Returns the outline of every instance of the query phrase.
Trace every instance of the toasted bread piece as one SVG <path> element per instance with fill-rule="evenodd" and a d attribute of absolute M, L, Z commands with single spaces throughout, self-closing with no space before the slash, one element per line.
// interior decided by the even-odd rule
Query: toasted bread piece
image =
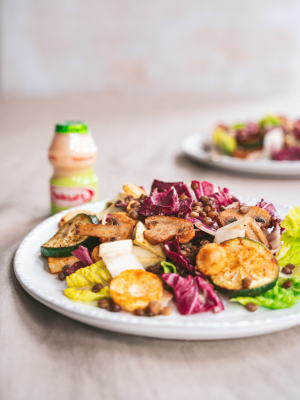
<path fill-rule="evenodd" d="M 132 312 L 138 309 L 146 309 L 151 301 L 157 301 L 161 299 L 163 294 L 163 285 L 161 279 L 154 274 L 143 270 L 136 269 L 134 270 L 127 270 L 122 272 L 115 278 L 111 281 L 110 290 L 111 296 L 115 303 L 119 305 L 124 311 Z"/>
<path fill-rule="evenodd" d="M 71 212 L 63 216 L 60 222 L 59 223 L 59 227 L 61 227 L 67 222 L 77 215 L 82 213 L 84 214 L 95 215 L 95 214 L 89 211 L 83 210 L 77 210 L 72 212 Z"/>
<path fill-rule="evenodd" d="M 115 240 L 121 240 L 132 239 L 133 229 L 136 223 L 137 222 L 127 216 L 126 213 L 120 212 L 112 214 L 108 220 L 106 225 L 99 224 L 95 225 L 91 224 L 86 224 L 76 225 L 76 232 L 78 235 L 99 237 L 101 242 L 106 242 L 112 239 Z"/>
<path fill-rule="evenodd" d="M 136 226 L 134 233 L 134 245 L 137 245 L 149 250 L 165 260 L 166 259 L 166 255 L 163 244 L 153 245 L 148 242 L 148 240 L 146 240 L 144 236 L 144 232 L 146 231 L 146 228 L 144 224 L 140 221 Z"/>
<path fill-rule="evenodd" d="M 145 222 L 146 227 L 148 230 L 144 232 L 144 236 L 151 244 L 156 245 L 162 243 L 171 239 L 175 236 L 178 236 L 179 243 L 186 243 L 190 241 L 195 235 L 193 224 L 189 221 L 180 218 L 164 216 L 151 216 L 146 219 Z"/>
<path fill-rule="evenodd" d="M 54 274 L 62 272 L 62 268 L 66 265 L 70 265 L 70 267 L 76 262 L 80 260 L 74 256 L 70 256 L 68 257 L 49 257 L 48 260 L 48 264 L 51 274 Z"/>

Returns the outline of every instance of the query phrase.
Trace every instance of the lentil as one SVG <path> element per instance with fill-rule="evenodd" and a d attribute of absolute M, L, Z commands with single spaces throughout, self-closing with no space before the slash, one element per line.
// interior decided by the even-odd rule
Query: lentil
<path fill-rule="evenodd" d="M 137 211 L 135 209 L 131 209 L 133 210 L 130 210 L 129 214 L 128 214 L 130 218 L 135 219 L 133 220 L 137 220 L 139 219 L 139 215 Z"/>
<path fill-rule="evenodd" d="M 220 205 L 219 210 L 222 211 L 226 210 L 226 207 L 225 206 L 221 206 Z"/>
<path fill-rule="evenodd" d="M 287 280 L 282 284 L 282 288 L 286 289 L 290 289 L 292 285 L 291 279 L 290 281 L 289 279 Z"/>
<path fill-rule="evenodd" d="M 58 279 L 61 281 L 63 281 L 65 278 L 65 274 L 62 272 L 61 271 L 58 275 Z"/>
<path fill-rule="evenodd" d="M 140 202 L 136 201 L 131 204 L 131 208 L 136 208 L 140 207 L 141 203 L 140 205 Z"/>
<path fill-rule="evenodd" d="M 145 313 L 143 309 L 136 309 L 134 312 L 135 315 L 138 316 L 145 316 Z"/>
<path fill-rule="evenodd" d="M 182 201 L 186 199 L 188 197 L 184 194 L 182 194 L 179 198 L 180 201 Z"/>
<path fill-rule="evenodd" d="M 287 267 L 291 270 L 292 270 L 296 267 L 295 266 L 294 264 L 287 264 L 286 267 Z"/>
<path fill-rule="evenodd" d="M 200 245 L 204 246 L 205 245 L 211 243 L 207 240 L 201 240 L 200 243 Z"/>
<path fill-rule="evenodd" d="M 200 199 L 202 203 L 207 203 L 208 199 L 208 197 L 206 196 L 201 196 Z"/>
<path fill-rule="evenodd" d="M 68 269 L 72 266 L 68 265 L 64 265 L 63 269 L 62 267 L 62 272 L 65 273 L 67 273 Z"/>
<path fill-rule="evenodd" d="M 149 308 L 152 313 L 156 315 L 161 311 L 161 304 L 157 301 L 151 301 L 149 304 Z"/>
<path fill-rule="evenodd" d="M 108 309 L 110 305 L 109 299 L 103 299 L 98 301 L 98 306 L 99 308 Z"/>
<path fill-rule="evenodd" d="M 199 186 L 200 185 L 196 182 L 194 182 L 191 184 L 191 188 L 194 190 L 197 190 Z"/>
<path fill-rule="evenodd" d="M 247 303 L 245 306 L 246 309 L 250 312 L 254 312 L 258 309 L 258 305 L 253 303 Z"/>
<path fill-rule="evenodd" d="M 252 278 L 250 277 L 245 277 L 242 281 L 242 286 L 244 289 L 248 289 L 250 286 L 252 282 Z"/>
<path fill-rule="evenodd" d="M 192 211 L 190 214 L 190 216 L 195 218 L 199 217 L 199 213 L 195 211 Z"/>
<path fill-rule="evenodd" d="M 242 214 L 244 214 L 248 213 L 249 209 L 249 207 L 245 205 L 241 205 L 239 208 L 239 212 Z"/>
<path fill-rule="evenodd" d="M 210 211 L 211 211 L 211 206 L 210 205 L 206 205 L 204 208 L 204 210 L 206 213 Z"/>
<path fill-rule="evenodd" d="M 162 315 L 167 316 L 171 314 L 172 313 L 172 309 L 168 306 L 167 306 L 165 307 L 164 307 L 161 313 Z"/>
<path fill-rule="evenodd" d="M 108 311 L 113 312 L 119 312 L 121 311 L 121 307 L 120 306 L 116 304 L 111 301 L 109 305 Z"/>
<path fill-rule="evenodd" d="M 282 273 L 288 275 L 292 274 L 292 270 L 288 267 L 287 266 L 285 267 L 281 270 Z"/>
<path fill-rule="evenodd" d="M 103 287 L 103 285 L 99 283 L 94 285 L 93 286 L 91 290 L 92 292 L 96 293 L 100 291 Z"/>
<path fill-rule="evenodd" d="M 208 217 L 204 217 L 203 219 L 203 223 L 207 225 L 212 225 L 213 224 L 213 220 L 212 219 Z"/>

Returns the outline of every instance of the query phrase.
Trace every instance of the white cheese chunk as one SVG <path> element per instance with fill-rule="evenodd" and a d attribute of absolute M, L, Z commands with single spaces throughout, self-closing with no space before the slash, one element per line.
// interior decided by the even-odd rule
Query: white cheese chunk
<path fill-rule="evenodd" d="M 144 270 L 143 266 L 135 255 L 132 250 L 132 240 L 123 240 L 114 242 L 102 243 L 100 246 L 99 254 L 102 258 L 113 278 L 117 276 L 122 272 L 126 270 L 140 269 Z"/>
<path fill-rule="evenodd" d="M 239 237 L 245 237 L 245 232 L 248 222 L 249 224 L 250 217 L 247 217 L 243 219 L 229 224 L 217 230 L 215 236 L 214 243 L 220 244 L 225 241 L 228 240 Z"/>

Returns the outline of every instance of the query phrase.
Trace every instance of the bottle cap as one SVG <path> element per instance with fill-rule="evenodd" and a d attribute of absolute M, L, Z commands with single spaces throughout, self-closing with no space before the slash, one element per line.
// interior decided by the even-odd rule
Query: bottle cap
<path fill-rule="evenodd" d="M 56 133 L 63 134 L 77 133 L 80 134 L 89 134 L 88 125 L 82 122 L 73 120 L 68 120 L 70 121 L 64 121 L 60 123 L 56 124 L 55 131 Z"/>

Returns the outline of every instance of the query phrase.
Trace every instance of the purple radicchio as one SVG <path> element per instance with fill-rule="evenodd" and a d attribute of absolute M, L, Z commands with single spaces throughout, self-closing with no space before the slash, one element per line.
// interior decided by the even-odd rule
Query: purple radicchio
<path fill-rule="evenodd" d="M 177 238 L 175 236 L 173 239 L 164 243 L 164 247 L 167 257 L 173 261 L 176 265 L 187 270 L 189 273 L 194 274 L 195 272 L 195 268 L 192 264 L 192 261 L 188 260 L 185 256 L 182 255 Z"/>
<path fill-rule="evenodd" d="M 177 213 L 177 216 L 180 217 L 184 217 L 191 212 L 192 212 L 193 199 L 191 198 L 187 198 L 181 201 L 180 201 L 179 205 L 179 209 Z"/>
<path fill-rule="evenodd" d="M 274 225 L 274 227 L 277 223 L 281 224 L 282 220 L 277 212 L 277 211 L 273 204 L 267 200 L 265 199 L 261 199 L 261 201 L 256 204 L 256 206 L 265 210 L 270 214 L 271 218 L 272 225 Z M 282 230 L 283 232 L 283 229 Z"/>
<path fill-rule="evenodd" d="M 80 260 L 80 261 L 75 262 L 67 271 L 69 275 L 70 275 L 78 270 L 78 269 L 83 268 L 92 264 L 93 264 L 93 262 L 90 256 L 89 252 L 87 248 L 83 246 L 79 246 L 79 248 L 73 251 L 72 254 L 74 256 Z"/>
<path fill-rule="evenodd" d="M 184 218 L 192 223 L 199 229 L 213 236 L 217 235 L 216 234 L 216 230 L 218 229 L 218 224 L 215 222 L 214 224 L 209 226 L 203 223 L 202 219 L 204 218 L 200 217 L 197 219 L 188 215 Z"/>
<path fill-rule="evenodd" d="M 157 189 L 155 189 L 148 198 L 144 200 L 140 209 L 140 213 L 146 217 L 154 215 L 168 215 L 176 213 L 179 209 L 179 200 L 178 195 L 174 187 L 171 187 L 167 192 L 159 193 Z"/>
<path fill-rule="evenodd" d="M 154 180 L 151 187 L 151 194 L 156 188 L 160 193 L 168 190 L 172 187 L 174 187 L 179 197 L 184 193 L 187 197 L 192 198 L 192 196 L 187 186 L 184 182 L 165 182 L 157 180 Z"/>
<path fill-rule="evenodd" d="M 188 315 L 212 310 L 216 313 L 223 311 L 224 307 L 220 298 L 214 291 L 212 285 L 199 276 L 192 277 L 189 274 L 186 279 L 174 273 L 167 273 L 162 275 L 162 277 L 167 284 L 173 288 L 176 302 L 180 314 L 184 315 Z"/>
<path fill-rule="evenodd" d="M 198 182 L 200 181 L 192 181 L 193 188 L 196 197 L 199 201 L 202 195 L 203 196 L 212 197 L 216 199 L 215 204 L 219 209 L 220 206 L 224 206 L 226 207 L 233 203 L 233 198 L 235 202 L 239 200 L 229 195 L 229 190 L 226 188 L 222 189 L 209 182 L 204 181 Z"/>

